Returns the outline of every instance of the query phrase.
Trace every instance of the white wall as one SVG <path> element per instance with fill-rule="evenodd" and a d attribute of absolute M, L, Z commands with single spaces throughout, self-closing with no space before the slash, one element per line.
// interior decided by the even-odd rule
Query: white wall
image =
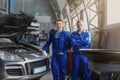
<path fill-rule="evenodd" d="M 107 0 L 107 1 L 106 5 L 107 3 L 106 9 L 106 13 L 107 25 L 111 24 L 120 23 L 120 8 L 119 10 L 120 6 L 120 0 Z"/>
<path fill-rule="evenodd" d="M 119 10 L 120 4 L 120 0 L 104 0 L 105 2 L 105 24 L 104 35 L 103 33 L 104 40 L 105 42 L 103 44 L 104 48 L 111 49 L 120 49 L 120 36 L 119 38 L 120 32 L 120 8 Z"/>

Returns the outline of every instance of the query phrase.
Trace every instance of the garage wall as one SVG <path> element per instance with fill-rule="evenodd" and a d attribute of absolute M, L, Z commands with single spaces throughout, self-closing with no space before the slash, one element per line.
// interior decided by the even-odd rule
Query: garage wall
<path fill-rule="evenodd" d="M 48 4 L 48 0 L 14 0 L 15 1 L 14 6 L 15 4 L 14 11 L 14 12 L 18 12 L 23 10 L 24 11 L 30 13 L 34 15 L 37 13 L 39 13 L 40 16 L 52 16 L 52 18 L 51 18 L 54 23 L 55 19 L 54 13 L 49 3 Z M 22 2 L 24 1 L 24 3 Z"/>
<path fill-rule="evenodd" d="M 104 37 L 105 43 L 103 45 L 106 47 L 104 48 L 111 49 L 120 49 L 120 35 L 119 37 L 120 33 L 120 23 L 116 24 L 109 25 L 107 26 L 104 32 Z"/>
<path fill-rule="evenodd" d="M 120 3 L 119 5 L 120 1 L 120 0 L 107 0 L 106 7 L 107 8 L 106 11 L 107 12 L 106 15 L 106 20 L 107 18 L 106 24 L 108 25 L 118 23 L 120 23 L 120 9 L 119 11 Z"/>
<path fill-rule="evenodd" d="M 120 32 L 120 17 L 119 13 L 120 15 L 120 10 L 118 10 L 118 8 L 120 5 L 119 4 L 120 0 L 104 0 L 105 4 L 105 12 L 104 10 L 105 14 L 104 12 L 105 16 L 105 24 L 104 29 L 105 27 L 104 31 L 103 40 L 103 48 L 112 49 L 120 49 L 120 36 L 119 38 Z"/>
<path fill-rule="evenodd" d="M 0 8 L 4 7 L 3 6 L 3 0 L 0 0 Z"/>
<path fill-rule="evenodd" d="M 54 27 L 55 23 L 56 20 L 54 12 L 51 6 L 48 2 L 48 0 L 13 0 L 15 1 L 14 4 L 14 12 L 16 12 L 23 11 L 34 15 L 38 14 L 37 15 L 39 14 L 40 17 L 44 16 L 45 17 L 50 17 L 50 18 L 49 22 L 48 20 L 45 21 L 43 18 L 40 23 L 41 27 L 40 25 L 41 29 L 40 27 L 41 30 L 40 31 L 41 33 L 44 29 L 46 34 L 47 33 L 52 29 L 50 28 L 54 28 L 53 25 Z M 42 21 L 44 20 L 44 22 Z"/>

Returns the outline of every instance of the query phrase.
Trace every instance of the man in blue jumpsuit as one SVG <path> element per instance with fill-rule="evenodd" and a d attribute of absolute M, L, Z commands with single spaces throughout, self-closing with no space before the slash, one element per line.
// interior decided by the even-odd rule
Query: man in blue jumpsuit
<path fill-rule="evenodd" d="M 91 36 L 89 32 L 87 31 L 83 31 L 82 28 L 83 24 L 82 21 L 77 21 L 77 28 L 78 30 L 72 33 L 71 36 L 71 42 L 73 49 L 73 61 L 72 66 L 73 64 L 72 71 L 72 80 L 78 80 L 78 75 L 80 68 L 80 64 L 82 64 L 83 69 L 85 76 L 85 80 L 90 80 L 90 75 L 88 67 L 88 61 L 86 57 L 84 55 L 80 54 L 79 48 L 80 49 L 89 48 L 91 40 Z"/>
<path fill-rule="evenodd" d="M 52 33 L 51 34 L 48 41 L 47 42 L 43 47 L 42 50 L 47 50 L 50 44 L 52 43 L 52 51 L 53 49 L 52 59 L 51 66 L 53 77 L 54 80 L 65 80 L 66 70 L 66 59 L 67 55 L 66 55 L 69 48 L 68 47 L 70 39 L 70 37 L 69 33 L 63 30 L 63 21 L 61 20 L 57 20 L 56 24 L 57 30 Z"/>

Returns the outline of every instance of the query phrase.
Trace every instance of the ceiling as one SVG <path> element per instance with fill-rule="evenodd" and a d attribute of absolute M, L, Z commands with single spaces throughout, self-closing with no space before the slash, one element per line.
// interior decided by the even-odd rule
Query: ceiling
<path fill-rule="evenodd" d="M 60 16 L 62 11 L 67 4 L 68 4 L 69 7 L 73 9 L 76 9 L 74 8 L 78 7 L 78 4 L 79 6 L 82 2 L 82 0 L 49 0 L 52 6 L 52 7 L 59 18 Z"/>

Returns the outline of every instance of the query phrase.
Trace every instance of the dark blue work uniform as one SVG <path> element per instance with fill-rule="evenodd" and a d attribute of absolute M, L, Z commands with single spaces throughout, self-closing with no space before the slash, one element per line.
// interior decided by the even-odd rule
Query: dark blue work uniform
<path fill-rule="evenodd" d="M 25 34 L 22 34 L 21 37 L 20 43 L 24 44 L 25 42 Z"/>
<path fill-rule="evenodd" d="M 58 37 L 57 32 L 58 31 L 53 32 L 50 36 L 49 39 L 42 49 L 45 50 L 47 50 L 50 44 L 52 43 L 52 51 L 53 49 L 52 60 L 51 65 L 53 77 L 54 80 L 65 80 L 66 70 L 66 59 L 67 55 L 66 55 L 69 48 L 68 47 L 70 39 L 70 37 L 69 33 L 63 30 L 59 33 L 59 35 Z M 64 55 L 59 55 L 60 52 L 64 53 L 62 54 Z M 56 38 L 56 34 L 57 36 Z"/>
<path fill-rule="evenodd" d="M 80 54 L 79 48 L 80 49 L 82 49 L 89 48 L 91 40 L 91 36 L 89 32 L 87 31 L 80 32 L 82 33 L 80 34 L 76 31 L 72 33 L 71 38 L 71 43 L 73 47 L 73 63 L 72 76 L 72 80 L 78 80 L 78 73 L 80 69 L 80 64 L 82 64 L 84 73 L 85 75 L 85 80 L 90 80 L 90 75 L 88 67 L 88 60 L 84 55 Z"/>

